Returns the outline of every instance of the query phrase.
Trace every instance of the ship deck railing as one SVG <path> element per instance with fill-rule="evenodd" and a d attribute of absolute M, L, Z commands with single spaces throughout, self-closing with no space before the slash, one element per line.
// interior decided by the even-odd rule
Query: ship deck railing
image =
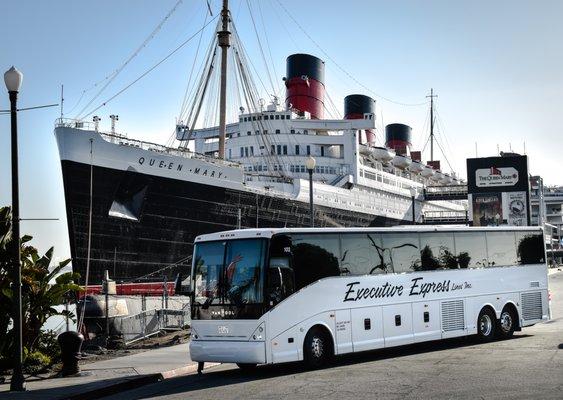
<path fill-rule="evenodd" d="M 211 163 L 229 167 L 242 168 L 241 164 L 216 158 L 193 152 L 188 149 L 170 147 L 155 143 L 136 139 L 129 138 L 125 135 L 117 133 L 113 133 L 96 130 L 95 124 L 91 122 L 65 118 L 58 118 L 55 123 L 55 128 L 63 127 L 77 129 L 87 131 L 93 131 L 100 135 L 103 139 L 111 143 L 126 146 L 131 146 L 159 153 L 187 158 L 199 159 Z"/>

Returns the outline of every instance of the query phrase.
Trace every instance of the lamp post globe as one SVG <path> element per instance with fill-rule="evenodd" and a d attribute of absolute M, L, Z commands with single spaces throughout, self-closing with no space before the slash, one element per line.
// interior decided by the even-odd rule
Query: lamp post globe
<path fill-rule="evenodd" d="M 412 203 L 412 223 L 413 225 L 416 224 L 416 204 L 415 199 L 417 195 L 417 191 L 415 187 L 410 187 L 410 191 Z"/>
<path fill-rule="evenodd" d="M 22 367 L 23 360 L 22 333 L 22 307 L 21 302 L 22 296 L 20 250 L 20 236 L 19 191 L 18 162 L 17 123 L 17 96 L 23 80 L 23 74 L 12 66 L 4 75 L 4 81 L 9 94 L 11 122 L 11 162 L 12 184 L 12 247 L 11 251 L 13 267 L 13 295 L 14 299 L 13 322 L 14 338 L 13 367 L 13 371 L 10 384 L 10 391 L 25 391 L 25 380 Z"/>
<path fill-rule="evenodd" d="M 313 180 L 312 178 L 314 169 L 316 164 L 316 159 L 311 156 L 309 156 L 306 162 L 306 167 L 308 171 L 309 175 L 309 190 L 310 212 L 310 223 L 311 227 L 314 227 L 314 215 L 313 192 Z"/>
<path fill-rule="evenodd" d="M 309 156 L 306 162 L 306 166 L 307 170 L 308 170 L 312 172 L 314 169 L 316 165 L 316 161 L 314 157 L 310 156 Z"/>
<path fill-rule="evenodd" d="M 5 72 L 4 77 L 5 84 L 8 92 L 18 92 L 21 86 L 23 79 L 23 74 L 13 66 L 9 70 Z"/>

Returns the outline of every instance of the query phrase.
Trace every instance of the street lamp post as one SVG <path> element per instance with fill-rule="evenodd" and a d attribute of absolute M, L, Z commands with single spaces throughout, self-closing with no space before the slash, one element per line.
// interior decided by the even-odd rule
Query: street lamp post
<path fill-rule="evenodd" d="M 311 156 L 310 155 L 306 162 L 306 167 L 308 171 L 309 175 L 309 189 L 310 211 L 310 221 L 311 227 L 314 227 L 314 214 L 313 191 L 313 180 L 312 178 L 314 169 L 316 164 L 316 159 Z"/>
<path fill-rule="evenodd" d="M 416 223 L 416 211 L 415 204 L 416 206 L 415 200 L 417 193 L 417 192 L 416 188 L 412 187 L 411 186 L 410 191 L 412 203 L 412 224 L 415 225 Z"/>
<path fill-rule="evenodd" d="M 468 211 L 468 204 L 464 204 L 465 218 L 465 224 L 469 226 Z"/>
<path fill-rule="evenodd" d="M 25 381 L 22 368 L 23 357 L 22 340 L 22 312 L 21 299 L 22 295 L 21 280 L 20 241 L 19 191 L 18 168 L 17 122 L 17 97 L 23 78 L 23 74 L 12 66 L 4 75 L 4 80 L 9 93 L 11 121 L 11 139 L 12 195 L 12 246 L 13 268 L 13 281 L 15 305 L 13 327 L 15 334 L 15 348 L 13 373 L 11 378 L 10 391 L 25 391 Z"/>

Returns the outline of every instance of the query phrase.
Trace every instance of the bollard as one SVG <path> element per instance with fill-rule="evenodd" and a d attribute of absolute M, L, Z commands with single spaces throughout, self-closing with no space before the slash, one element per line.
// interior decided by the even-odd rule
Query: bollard
<path fill-rule="evenodd" d="M 83 335 L 74 331 L 68 331 L 60 334 L 57 339 L 61 350 L 61 355 L 63 366 L 61 372 L 62 377 L 76 374 L 80 372 L 78 362 L 80 358 L 80 351 L 82 343 L 84 339 Z"/>

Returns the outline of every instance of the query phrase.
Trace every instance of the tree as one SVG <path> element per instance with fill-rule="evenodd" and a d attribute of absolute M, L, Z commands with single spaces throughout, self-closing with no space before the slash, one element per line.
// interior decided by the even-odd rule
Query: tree
<path fill-rule="evenodd" d="M 50 269 L 54 250 L 52 246 L 42 257 L 36 248 L 30 245 L 31 236 L 26 235 L 21 238 L 20 257 L 22 265 L 22 330 L 24 355 L 31 354 L 40 347 L 41 329 L 50 316 L 60 315 L 74 318 L 73 313 L 68 313 L 64 310 L 59 311 L 54 307 L 64 303 L 65 296 L 82 289 L 74 282 L 78 281 L 79 275 L 71 272 L 61 273 L 64 267 L 68 265 L 70 260 L 62 261 Z M 0 210 L 0 369 L 8 367 L 13 353 L 14 335 L 10 322 L 13 318 L 14 308 L 12 265 L 10 250 L 12 245 L 11 228 L 11 209 L 3 206 Z"/>

